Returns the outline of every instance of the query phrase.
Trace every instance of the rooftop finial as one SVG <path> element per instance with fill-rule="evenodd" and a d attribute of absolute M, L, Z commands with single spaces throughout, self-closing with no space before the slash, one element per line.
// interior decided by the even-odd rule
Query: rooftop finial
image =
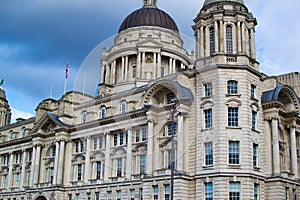
<path fill-rule="evenodd" d="M 144 2 L 144 7 L 157 7 L 157 0 L 143 0 Z"/>

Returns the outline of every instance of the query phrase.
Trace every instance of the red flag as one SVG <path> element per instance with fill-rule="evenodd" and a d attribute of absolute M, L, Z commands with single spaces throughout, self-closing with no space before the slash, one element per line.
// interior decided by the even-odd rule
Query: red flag
<path fill-rule="evenodd" d="M 68 74 L 69 68 L 67 63 L 65 72 L 66 80 L 68 78 Z"/>

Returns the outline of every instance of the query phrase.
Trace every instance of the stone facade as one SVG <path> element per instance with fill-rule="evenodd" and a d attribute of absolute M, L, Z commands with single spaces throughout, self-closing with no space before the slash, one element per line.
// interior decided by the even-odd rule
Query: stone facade
<path fill-rule="evenodd" d="M 255 50 L 255 32 L 256 20 L 249 11 L 242 0 L 206 0 L 200 12 L 194 20 L 196 47 L 195 55 L 186 51 L 179 33 L 173 31 L 177 27 L 164 24 L 164 20 L 173 21 L 167 14 L 157 8 L 157 2 L 153 0 L 144 0 L 145 17 L 139 12 L 139 23 L 125 20 L 112 48 L 104 49 L 101 57 L 102 67 L 101 81 L 98 96 L 94 97 L 76 92 L 67 92 L 60 100 L 49 99 L 43 100 L 36 109 L 36 117 L 25 120 L 19 119 L 15 124 L 4 123 L 0 129 L 0 199 L 6 200 L 23 199 L 33 200 L 54 199 L 93 199 L 97 200 L 101 199 L 171 199 L 171 176 L 174 176 L 174 199 L 271 199 L 296 199 L 300 197 L 300 161 L 299 157 L 300 143 L 300 107 L 299 98 L 290 83 L 279 80 L 275 77 L 269 77 L 260 72 Z M 0 104 L 6 108 L 5 112 L 11 112 L 4 95 Z"/>

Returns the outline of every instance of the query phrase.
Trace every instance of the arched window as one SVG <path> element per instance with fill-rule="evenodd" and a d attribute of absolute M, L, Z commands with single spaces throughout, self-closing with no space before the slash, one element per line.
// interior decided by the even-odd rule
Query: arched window
<path fill-rule="evenodd" d="M 212 27 L 209 29 L 210 37 L 210 53 L 211 55 L 215 53 L 215 31 L 214 27 Z"/>
<path fill-rule="evenodd" d="M 228 25 L 227 27 L 226 25 L 226 53 L 229 54 L 233 54 L 233 41 L 232 30 L 232 26 Z"/>
<path fill-rule="evenodd" d="M 21 137 L 22 139 L 25 135 L 26 129 L 24 126 L 21 130 L 20 138 Z"/>
<path fill-rule="evenodd" d="M 87 113 L 85 110 L 83 113 L 82 111 L 81 122 L 82 123 L 86 123 L 87 119 Z"/>
<path fill-rule="evenodd" d="M 122 114 L 127 112 L 127 104 L 124 100 L 120 105 L 120 113 Z"/>
<path fill-rule="evenodd" d="M 8 141 L 11 141 L 13 138 L 13 131 L 11 131 L 13 130 L 9 131 L 8 137 Z"/>
<path fill-rule="evenodd" d="M 100 109 L 99 115 L 99 119 L 102 119 L 106 117 L 106 112 L 107 110 L 105 106 L 102 106 Z"/>

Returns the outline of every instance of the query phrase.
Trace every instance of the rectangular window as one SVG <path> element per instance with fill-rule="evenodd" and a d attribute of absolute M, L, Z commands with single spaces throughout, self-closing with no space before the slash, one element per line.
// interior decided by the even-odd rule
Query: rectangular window
<path fill-rule="evenodd" d="M 20 173 L 16 173 L 15 176 L 15 186 L 18 187 L 19 187 L 20 179 Z"/>
<path fill-rule="evenodd" d="M 153 186 L 153 200 L 158 200 L 158 186 L 156 185 L 157 186 Z"/>
<path fill-rule="evenodd" d="M 212 109 L 207 109 L 209 110 L 204 110 L 205 120 L 205 128 L 207 129 L 212 127 Z"/>
<path fill-rule="evenodd" d="M 240 164 L 240 142 L 238 141 L 229 141 L 229 164 Z"/>
<path fill-rule="evenodd" d="M 205 143 L 205 165 L 208 166 L 212 166 L 213 164 L 213 146 L 212 142 L 208 142 L 210 143 Z"/>
<path fill-rule="evenodd" d="M 228 126 L 231 127 L 238 127 L 239 115 L 239 108 L 230 108 L 232 107 L 228 108 Z"/>
<path fill-rule="evenodd" d="M 122 132 L 124 131 L 120 132 L 120 145 L 123 145 L 124 143 L 124 132 Z"/>
<path fill-rule="evenodd" d="M 168 136 L 172 136 L 172 134 L 176 135 L 177 131 L 177 123 L 172 123 L 167 126 L 168 128 Z"/>
<path fill-rule="evenodd" d="M 98 145 L 99 143 L 99 149 L 102 149 L 103 147 L 103 136 L 101 136 L 97 139 L 99 140 Z"/>
<path fill-rule="evenodd" d="M 114 135 L 114 146 L 117 146 L 118 144 L 118 134 L 116 132 Z"/>
<path fill-rule="evenodd" d="M 253 144 L 253 165 L 254 167 L 258 167 L 258 144 Z"/>
<path fill-rule="evenodd" d="M 118 159 L 117 162 L 117 177 L 121 177 L 122 175 L 122 159 Z"/>
<path fill-rule="evenodd" d="M 135 189 L 131 189 L 130 192 L 130 200 L 135 200 Z"/>
<path fill-rule="evenodd" d="M 165 185 L 165 200 L 170 200 L 170 185 Z"/>
<path fill-rule="evenodd" d="M 226 48 L 227 52 L 225 53 L 229 54 L 233 54 L 233 41 L 232 32 L 232 28 L 229 24 L 226 28 Z"/>
<path fill-rule="evenodd" d="M 87 195 L 87 200 L 91 200 L 91 194 L 89 193 L 85 194 Z"/>
<path fill-rule="evenodd" d="M 3 175 L 2 186 L 3 188 L 7 188 L 7 175 Z"/>
<path fill-rule="evenodd" d="M 96 164 L 96 178 L 97 180 L 101 179 L 101 169 L 102 165 L 101 167 L 101 161 L 97 161 Z"/>
<path fill-rule="evenodd" d="M 68 194 L 68 200 L 72 200 L 72 194 Z"/>
<path fill-rule="evenodd" d="M 136 142 L 140 142 L 140 130 L 139 129 L 135 131 Z"/>
<path fill-rule="evenodd" d="M 204 85 L 205 91 L 205 97 L 209 97 L 212 96 L 212 83 L 207 83 Z"/>
<path fill-rule="evenodd" d="M 96 136 L 94 139 L 94 150 L 98 149 L 97 148 L 97 145 L 98 141 Z"/>
<path fill-rule="evenodd" d="M 287 187 L 285 191 L 285 199 L 287 200 L 291 199 L 289 197 L 289 188 Z"/>
<path fill-rule="evenodd" d="M 209 30 L 210 36 L 210 53 L 211 55 L 215 53 L 215 31 L 213 27 L 212 26 Z"/>
<path fill-rule="evenodd" d="M 254 186 L 254 200 L 259 200 L 259 184 L 255 183 Z"/>
<path fill-rule="evenodd" d="M 107 200 L 112 200 L 112 191 L 108 191 L 107 194 Z"/>
<path fill-rule="evenodd" d="M 238 82 L 236 81 L 231 80 L 227 82 L 227 93 L 230 94 L 238 94 Z"/>
<path fill-rule="evenodd" d="M 76 194 L 76 200 L 80 200 L 80 194 Z"/>
<path fill-rule="evenodd" d="M 240 200 L 240 182 L 230 182 L 229 189 L 229 200 Z"/>
<path fill-rule="evenodd" d="M 140 158 L 140 174 L 145 174 L 146 166 L 146 155 L 141 155 Z"/>
<path fill-rule="evenodd" d="M 165 75 L 165 68 L 163 67 L 161 67 L 161 77 L 164 77 Z"/>
<path fill-rule="evenodd" d="M 205 200 L 213 200 L 213 184 L 212 182 L 209 182 L 205 183 Z"/>
<path fill-rule="evenodd" d="M 257 112 L 256 111 L 252 111 L 252 130 L 257 130 L 256 126 L 257 128 Z"/>
<path fill-rule="evenodd" d="M 54 177 L 54 167 L 52 167 L 48 170 L 50 170 L 50 183 L 53 183 Z"/>
<path fill-rule="evenodd" d="M 255 98 L 255 96 L 256 86 L 252 84 L 251 85 L 251 98 Z"/>
<path fill-rule="evenodd" d="M 147 127 L 143 127 L 142 130 L 142 141 L 146 141 L 147 139 Z"/>
<path fill-rule="evenodd" d="M 100 192 L 96 192 L 95 195 L 95 200 L 100 200 Z"/>
<path fill-rule="evenodd" d="M 77 167 L 78 167 L 77 172 L 77 180 L 80 181 L 82 180 L 82 164 L 78 164 Z"/>
<path fill-rule="evenodd" d="M 122 198 L 122 193 L 119 189 L 117 192 L 117 200 L 121 200 Z"/>
<path fill-rule="evenodd" d="M 132 78 L 136 78 L 137 70 L 136 66 L 133 66 L 132 69 Z"/>

